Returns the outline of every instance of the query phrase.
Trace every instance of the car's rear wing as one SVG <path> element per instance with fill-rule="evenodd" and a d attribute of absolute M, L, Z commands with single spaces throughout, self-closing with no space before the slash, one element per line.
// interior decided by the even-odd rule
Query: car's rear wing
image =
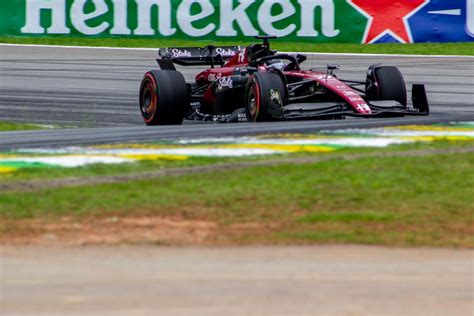
<path fill-rule="evenodd" d="M 171 64 L 176 64 L 184 66 L 204 66 L 206 65 L 214 67 L 217 63 L 223 65 L 225 61 L 230 59 L 240 52 L 241 48 L 240 46 L 227 46 L 217 47 L 210 45 L 203 48 L 194 47 L 160 48 L 159 51 L 159 58 L 157 61 L 162 69 L 169 69 L 175 67 Z"/>

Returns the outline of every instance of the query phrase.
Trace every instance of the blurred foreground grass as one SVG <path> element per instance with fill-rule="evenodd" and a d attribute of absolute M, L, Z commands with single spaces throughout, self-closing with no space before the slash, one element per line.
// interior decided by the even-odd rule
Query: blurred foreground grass
<path fill-rule="evenodd" d="M 224 171 L 131 181 L 126 183 L 45 189 L 29 192 L 0 192 L 0 234 L 15 234 L 15 222 L 27 219 L 56 221 L 66 217 L 79 221 L 83 218 L 98 217 L 169 216 L 192 220 L 204 220 L 216 222 L 220 228 L 217 240 L 224 238 L 231 244 L 297 244 L 320 243 L 353 243 L 416 246 L 441 246 L 474 247 L 474 203 L 472 192 L 474 185 L 474 155 L 470 153 L 452 153 L 443 155 L 408 157 L 375 157 L 352 160 L 336 159 L 315 163 L 252 167 L 239 170 Z M 229 230 L 233 224 L 255 224 L 262 229 L 255 229 L 239 234 Z"/>

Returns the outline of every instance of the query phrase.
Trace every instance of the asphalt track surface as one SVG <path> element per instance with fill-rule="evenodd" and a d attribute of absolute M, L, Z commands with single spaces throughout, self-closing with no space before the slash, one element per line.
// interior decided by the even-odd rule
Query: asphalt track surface
<path fill-rule="evenodd" d="M 77 248 L 5 247 L 1 253 L 1 287 L 0 304 L 3 316 L 26 315 L 136 316 L 141 315 L 192 316 L 244 315 L 289 316 L 397 316 L 401 315 L 432 316 L 472 316 L 473 289 L 472 250 L 424 249 L 402 249 L 360 246 L 263 247 L 181 248 L 126 246 L 122 247 L 87 247 Z"/>
<path fill-rule="evenodd" d="M 312 56 L 306 64 L 307 68 L 324 69 L 327 64 L 341 64 L 339 76 L 346 79 L 363 80 L 368 66 L 374 63 L 399 66 L 410 87 L 412 83 L 425 83 L 433 113 L 427 117 L 413 117 L 382 119 L 349 119 L 341 121 L 314 121 L 278 122 L 259 124 L 221 124 L 188 122 L 181 126 L 145 127 L 138 109 L 138 92 L 141 79 L 146 71 L 157 68 L 155 60 L 157 52 L 153 50 L 128 50 L 17 46 L 1 45 L 0 52 L 0 120 L 70 127 L 72 129 L 2 133 L 0 140 L 0 149 L 25 147 L 79 145 L 106 143 L 166 140 L 187 137 L 207 137 L 286 132 L 314 132 L 322 130 L 409 124 L 417 124 L 474 120 L 474 57 L 450 57 L 359 56 L 325 55 Z M 181 68 L 188 80 L 192 80 L 199 68 Z"/>

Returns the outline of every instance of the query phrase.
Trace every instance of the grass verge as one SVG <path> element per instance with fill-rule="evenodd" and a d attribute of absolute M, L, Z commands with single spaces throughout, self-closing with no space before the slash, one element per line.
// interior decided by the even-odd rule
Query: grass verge
<path fill-rule="evenodd" d="M 2 121 L 0 121 L 0 132 L 3 131 L 8 131 L 27 130 L 32 130 L 43 129 L 45 128 L 39 125 L 30 124 L 18 123 L 14 123 Z"/>
<path fill-rule="evenodd" d="M 378 44 L 374 45 L 350 44 L 341 44 L 337 43 L 327 44 L 321 44 L 301 42 L 290 43 L 286 42 L 275 41 L 272 48 L 282 51 L 314 52 L 335 53 L 366 53 L 377 54 L 442 55 L 474 55 L 474 43 L 449 43 L 403 44 Z M 25 44 L 54 45 L 79 46 L 131 47 L 148 48 L 168 47 L 177 46 L 188 46 L 225 45 L 237 45 L 244 46 L 255 42 L 255 40 L 242 42 L 236 41 L 217 41 L 199 40 L 153 39 L 121 39 L 117 38 L 103 39 L 57 38 L 40 38 L 0 37 L 0 43 Z"/>
<path fill-rule="evenodd" d="M 474 168 L 474 158 L 471 152 L 447 155 L 408 157 L 372 157 L 350 161 L 338 159 L 316 163 L 255 167 L 239 170 L 142 180 L 125 183 L 41 190 L 32 192 L 0 193 L 0 241 L 26 229 L 31 221 L 60 222 L 67 218 L 79 223 L 92 218 L 95 225 L 103 218 L 166 217 L 188 221 L 203 221 L 215 223 L 217 229 L 207 236 L 206 243 L 245 244 L 259 243 L 271 244 L 354 243 L 412 246 L 441 246 L 474 247 L 474 227 L 472 190 L 474 179 L 465 175 Z M 48 225 L 40 224 L 42 234 Z"/>

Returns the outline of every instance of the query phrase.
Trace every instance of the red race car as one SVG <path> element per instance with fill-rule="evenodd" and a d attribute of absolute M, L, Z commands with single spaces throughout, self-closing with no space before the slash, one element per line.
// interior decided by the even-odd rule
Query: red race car
<path fill-rule="evenodd" d="M 158 63 L 161 69 L 147 72 L 141 84 L 139 99 L 141 112 L 146 125 L 160 125 L 181 124 L 183 119 L 220 122 L 257 122 L 298 119 L 342 119 L 347 116 L 366 117 L 385 117 L 411 115 L 429 115 L 429 108 L 424 85 L 418 84 L 413 85 L 412 94 L 412 102 L 408 103 L 406 86 L 403 76 L 396 67 L 377 64 L 369 67 L 365 81 L 342 80 L 333 73 L 338 69 L 339 65 L 328 65 L 325 72 L 301 69 L 301 64 L 308 58 L 301 54 L 280 54 L 270 49 L 269 39 L 275 38 L 270 36 L 260 36 L 264 44 L 256 44 L 244 48 L 238 47 L 170 48 L 160 49 Z M 193 83 L 187 83 L 183 75 L 175 69 L 175 64 L 183 66 L 211 66 L 206 70 L 198 73 Z"/>

